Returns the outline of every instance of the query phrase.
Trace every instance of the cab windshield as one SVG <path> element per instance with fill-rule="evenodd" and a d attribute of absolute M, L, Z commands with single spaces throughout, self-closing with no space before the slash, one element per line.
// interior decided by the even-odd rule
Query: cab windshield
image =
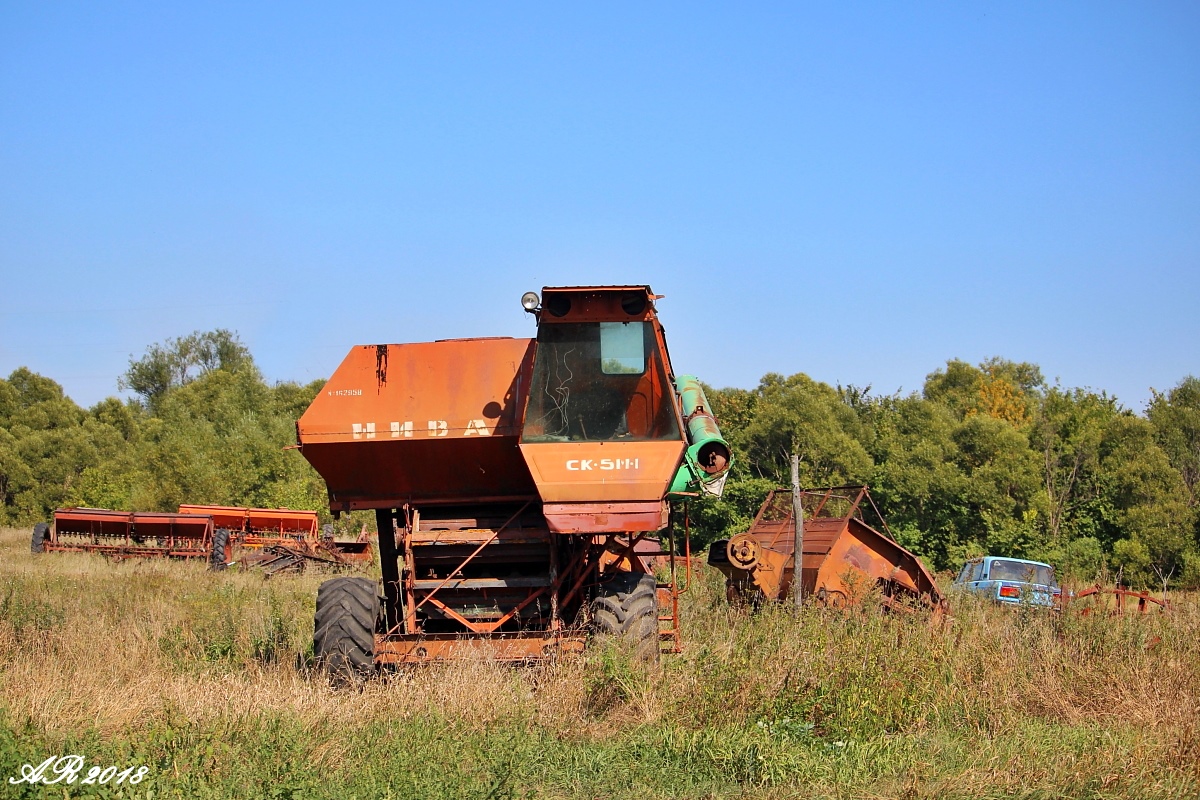
<path fill-rule="evenodd" d="M 653 328 L 650 322 L 586 323 L 545 324 L 539 327 L 534 368 L 522 439 L 528 443 L 619 440 L 634 441 L 681 439 L 673 398 Z"/>

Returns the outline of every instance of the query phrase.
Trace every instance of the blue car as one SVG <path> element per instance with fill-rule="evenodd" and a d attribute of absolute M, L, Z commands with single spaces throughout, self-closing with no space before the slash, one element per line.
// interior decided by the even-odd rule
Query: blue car
<path fill-rule="evenodd" d="M 968 561 L 953 582 L 952 589 L 974 593 L 1003 604 L 1049 607 L 1055 606 L 1061 597 L 1062 590 L 1055 579 L 1053 567 L 1045 563 L 1021 559 L 988 556 Z"/>

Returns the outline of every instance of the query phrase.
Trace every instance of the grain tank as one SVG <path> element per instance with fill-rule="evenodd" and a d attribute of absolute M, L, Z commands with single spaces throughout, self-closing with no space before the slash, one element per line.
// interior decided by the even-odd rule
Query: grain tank
<path fill-rule="evenodd" d="M 649 286 L 548 287 L 521 300 L 537 321 L 536 339 L 484 338 L 354 347 L 298 422 L 299 449 L 326 481 L 333 513 L 373 509 L 378 524 L 382 585 L 360 578 L 336 578 L 319 587 L 314 634 L 316 655 L 331 671 L 363 673 L 384 665 L 453 658 L 471 654 L 506 660 L 538 659 L 581 648 L 590 633 L 626 638 L 642 657 L 657 658 L 661 641 L 678 643 L 676 613 L 659 613 L 659 601 L 674 594 L 674 575 L 656 579 L 643 560 L 646 539 L 672 539 L 671 500 L 720 491 L 732 458 L 695 377 L 674 375 Z"/>

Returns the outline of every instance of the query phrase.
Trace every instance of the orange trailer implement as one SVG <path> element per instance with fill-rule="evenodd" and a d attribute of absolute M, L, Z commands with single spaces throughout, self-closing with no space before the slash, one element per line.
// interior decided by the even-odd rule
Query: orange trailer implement
<path fill-rule="evenodd" d="M 207 516 L 213 520 L 215 545 L 220 551 L 211 553 L 211 562 L 225 564 L 232 561 L 235 548 L 260 554 L 267 548 L 283 546 L 299 552 L 330 557 L 337 561 L 354 562 L 369 562 L 372 556 L 369 541 L 344 542 L 321 537 L 318 516 L 316 511 L 180 504 L 179 511 L 181 515 Z"/>
<path fill-rule="evenodd" d="M 214 528 L 212 517 L 183 514 L 151 512 L 129 512 L 87 508 L 68 508 L 55 510 L 52 526 L 39 525 L 35 530 L 34 550 L 44 552 L 90 552 L 117 558 L 209 558 Z"/>
<path fill-rule="evenodd" d="M 933 577 L 918 557 L 894 541 L 866 486 L 845 486 L 803 491 L 803 538 L 802 583 L 803 596 L 823 605 L 838 607 L 858 603 L 871 592 L 877 592 L 881 603 L 888 608 L 906 608 L 913 603 L 939 608 L 944 598 Z M 771 490 L 748 531 L 710 545 L 709 563 L 725 575 L 730 599 L 778 601 L 790 596 L 794 580 L 795 526 L 791 489 Z M 872 511 L 883 532 L 866 523 L 864 511 Z"/>

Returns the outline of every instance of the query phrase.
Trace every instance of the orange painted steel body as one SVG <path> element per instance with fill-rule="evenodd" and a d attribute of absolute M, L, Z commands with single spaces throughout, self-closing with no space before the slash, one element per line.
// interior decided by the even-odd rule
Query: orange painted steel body
<path fill-rule="evenodd" d="M 663 329 L 659 323 L 648 287 L 581 287 L 543 290 L 544 311 L 539 321 L 539 346 L 552 347 L 554 326 L 580 326 L 614 321 L 647 326 L 646 362 L 640 372 L 628 375 L 603 372 L 581 375 L 568 371 L 575 391 L 611 393 L 618 398 L 627 438 L 589 439 L 581 419 L 578 437 L 565 442 L 545 441 L 546 418 L 533 410 L 551 393 L 545 391 L 530 398 L 523 424 L 521 451 L 539 491 L 550 527 L 562 533 L 590 533 L 661 530 L 667 518 L 666 492 L 678 469 L 687 444 Z M 639 292 L 646 301 L 641 309 L 630 309 L 626 303 L 632 292 Z M 554 305 L 564 302 L 569 310 L 556 315 Z"/>
<path fill-rule="evenodd" d="M 648 286 L 543 288 L 537 338 L 483 338 L 353 347 L 296 425 L 301 452 L 326 481 L 333 513 L 374 508 L 379 528 L 385 621 L 375 635 L 375 661 L 380 664 L 417 662 L 479 652 L 503 659 L 537 659 L 582 646 L 587 599 L 618 570 L 647 571 L 633 547 L 639 535 L 663 530 L 669 523 L 667 492 L 687 445 L 664 336 Z M 643 349 L 630 363 L 603 360 L 609 332 Z M 677 648 L 679 634 L 672 614 L 670 630 L 661 634 Z"/>
<path fill-rule="evenodd" d="M 441 341 L 430 343 L 355 346 L 296 424 L 303 454 L 326 480 L 333 512 L 398 507 L 408 502 L 443 503 L 477 502 L 481 498 L 508 500 L 536 497 L 536 489 L 516 446 L 520 430 L 520 416 L 533 358 L 533 340 L 497 338 Z"/>
<path fill-rule="evenodd" d="M 304 552 L 326 551 L 339 560 L 358 562 L 370 562 L 372 555 L 368 542 L 321 541 L 318 517 L 316 511 L 285 509 L 276 509 L 180 504 L 179 514 L 206 516 L 212 518 L 214 527 L 228 530 L 231 535 L 226 544 L 224 562 L 232 561 L 234 547 L 260 551 L 266 548 L 279 545 L 298 548 Z"/>
<path fill-rule="evenodd" d="M 212 517 L 215 526 L 233 531 L 242 531 L 271 541 L 296 541 L 317 537 L 319 532 L 318 514 L 314 511 L 283 509 L 269 509 L 181 504 L 179 508 L 179 514 L 204 515 Z"/>
<path fill-rule="evenodd" d="M 804 491 L 803 594 L 825 605 L 839 606 L 858 602 L 868 590 L 879 589 L 885 606 L 895 607 L 902 598 L 938 608 L 944 599 L 932 575 L 914 554 L 866 523 L 861 512 L 866 502 L 874 507 L 866 487 L 849 487 Z M 794 576 L 794 527 L 790 489 L 776 489 L 769 493 L 749 531 L 711 546 L 709 563 L 725 573 L 731 596 L 748 594 L 770 600 L 782 600 L 789 596 Z"/>
<path fill-rule="evenodd" d="M 48 552 L 91 552 L 117 558 L 137 557 L 156 558 L 208 558 L 214 527 L 211 517 L 157 512 L 130 512 L 85 508 L 56 509 L 44 550 Z"/>

